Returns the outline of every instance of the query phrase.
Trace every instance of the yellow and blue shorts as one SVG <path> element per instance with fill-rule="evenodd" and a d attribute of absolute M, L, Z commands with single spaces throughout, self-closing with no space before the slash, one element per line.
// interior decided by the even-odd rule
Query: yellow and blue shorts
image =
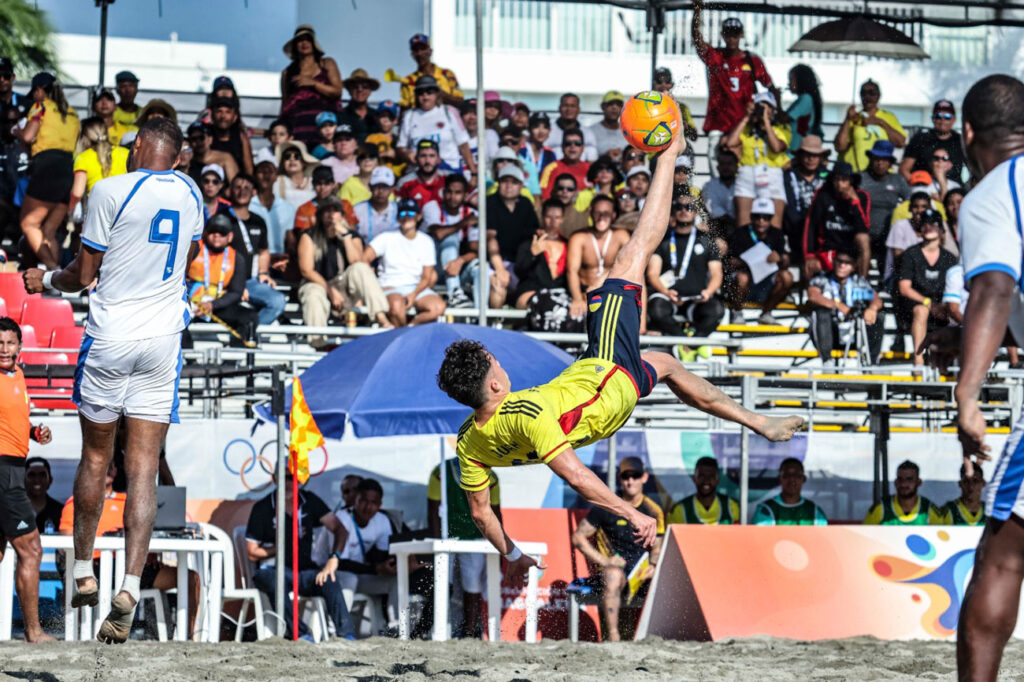
<path fill-rule="evenodd" d="M 587 319 L 588 349 L 583 353 L 582 358 L 599 358 L 619 365 L 629 373 L 636 384 L 640 397 L 648 395 L 657 383 L 657 374 L 653 367 L 642 359 L 640 354 L 639 337 L 642 309 L 642 285 L 619 279 L 607 279 L 601 287 L 587 294 L 588 310 Z"/>

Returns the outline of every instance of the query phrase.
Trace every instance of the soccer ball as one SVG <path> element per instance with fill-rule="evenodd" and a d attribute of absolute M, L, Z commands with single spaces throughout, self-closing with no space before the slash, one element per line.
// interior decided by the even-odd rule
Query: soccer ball
<path fill-rule="evenodd" d="M 632 146 L 646 152 L 657 152 L 666 148 L 671 142 L 675 134 L 681 131 L 681 116 L 677 105 L 672 98 L 656 91 L 648 90 L 637 93 L 624 104 L 620 117 L 620 127 L 627 142 Z"/>

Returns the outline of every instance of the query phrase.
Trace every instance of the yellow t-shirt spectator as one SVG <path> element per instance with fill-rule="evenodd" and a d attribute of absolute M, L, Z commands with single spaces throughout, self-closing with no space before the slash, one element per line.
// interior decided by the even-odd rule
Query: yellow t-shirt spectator
<path fill-rule="evenodd" d="M 129 132 L 138 130 L 138 126 L 121 123 L 115 119 L 112 125 L 108 127 L 108 136 L 112 144 L 116 146 L 120 146 L 123 135 Z"/>
<path fill-rule="evenodd" d="M 110 172 L 104 175 L 99 157 L 94 149 L 87 149 L 76 157 L 74 164 L 74 171 L 86 173 L 86 194 L 90 193 L 95 183 L 101 179 L 127 173 L 126 165 L 128 157 L 128 149 L 120 146 L 114 146 L 111 155 Z"/>
<path fill-rule="evenodd" d="M 76 146 L 80 125 L 77 113 L 73 108 L 69 107 L 66 116 L 62 117 L 55 102 L 48 98 L 40 102 L 35 102 L 28 113 L 29 121 L 37 117 L 40 122 L 39 130 L 34 141 L 31 146 L 31 155 L 34 156 L 44 151 L 55 150 L 73 152 Z"/>
<path fill-rule="evenodd" d="M 394 149 L 394 145 L 396 138 L 394 133 L 374 133 L 367 136 L 365 142 L 369 144 L 376 144 L 381 155 Z M 406 163 L 395 161 L 384 161 L 382 155 L 382 163 L 390 167 L 398 178 L 402 176 Z"/>
<path fill-rule="evenodd" d="M 416 82 L 421 75 L 433 75 L 441 91 L 462 98 L 464 93 L 459 89 L 457 78 L 453 71 L 435 65 L 434 74 L 425 74 L 419 71 L 414 72 L 405 77 L 402 82 L 399 104 L 403 109 L 415 108 L 416 104 L 414 89 Z"/>
<path fill-rule="evenodd" d="M 135 127 L 135 122 L 141 112 L 142 108 L 138 107 L 135 112 L 129 112 L 125 111 L 118 106 L 111 115 L 115 125 L 118 125 Z"/>
<path fill-rule="evenodd" d="M 369 201 L 372 197 L 372 193 L 355 174 L 346 180 L 341 186 L 339 190 L 338 195 L 342 200 L 347 201 L 352 205 L 365 201 Z"/>
<path fill-rule="evenodd" d="M 782 152 L 774 152 L 768 149 L 766 140 L 755 135 L 749 126 L 741 133 L 740 138 L 742 149 L 739 162 L 740 166 L 751 166 L 764 163 L 771 167 L 783 167 L 789 162 L 790 158 L 787 152 L 792 136 L 789 126 L 779 124 L 771 126 L 779 140 L 786 143 Z"/>
<path fill-rule="evenodd" d="M 901 220 L 911 218 L 910 203 L 909 199 L 903 201 L 894 208 L 892 216 L 890 220 L 890 226 Z M 931 203 L 933 209 L 940 213 L 945 223 L 947 219 L 945 208 L 942 203 L 932 198 Z M 911 192 L 916 191 L 912 189 Z"/>
<path fill-rule="evenodd" d="M 870 161 L 866 152 L 871 149 L 877 140 L 888 140 L 888 136 L 883 128 L 874 125 L 870 126 L 854 125 L 850 132 L 850 145 L 842 155 L 842 160 L 851 164 L 855 172 L 863 172 L 868 168 Z M 879 108 L 874 115 L 884 121 L 903 136 L 907 134 L 894 114 Z"/>

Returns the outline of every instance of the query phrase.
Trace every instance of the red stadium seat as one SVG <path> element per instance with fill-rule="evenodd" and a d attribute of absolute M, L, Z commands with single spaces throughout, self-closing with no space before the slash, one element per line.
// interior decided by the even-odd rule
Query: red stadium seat
<path fill-rule="evenodd" d="M 62 326 L 75 326 L 71 304 L 67 301 L 59 298 L 41 298 L 25 300 L 21 316 L 21 324 L 34 326 L 38 338 L 44 340 L 48 343 L 54 328 Z"/>
<path fill-rule="evenodd" d="M 0 317 L 7 317 L 7 308 L 5 300 L 2 298 L 0 298 Z"/>
<path fill-rule="evenodd" d="M 21 273 L 0 273 L 0 299 L 4 300 L 10 317 L 17 322 L 21 322 L 23 304 L 28 300 L 42 299 L 40 294 L 27 295 Z"/>
<path fill-rule="evenodd" d="M 30 396 L 32 407 L 36 409 L 63 410 L 72 410 L 77 409 L 71 399 L 73 391 L 73 380 L 65 378 L 48 379 L 44 377 L 26 377 L 26 385 Z M 66 353 L 43 352 L 37 351 L 23 351 L 18 358 L 23 365 L 62 365 L 75 364 L 76 360 Z"/>
<path fill-rule="evenodd" d="M 81 344 L 81 340 L 84 333 L 84 327 L 80 326 L 57 326 L 53 328 L 49 341 L 49 348 L 78 349 Z"/>
<path fill-rule="evenodd" d="M 37 335 L 35 329 L 32 325 L 21 325 L 22 341 L 22 349 L 34 349 L 40 347 L 37 340 Z"/>

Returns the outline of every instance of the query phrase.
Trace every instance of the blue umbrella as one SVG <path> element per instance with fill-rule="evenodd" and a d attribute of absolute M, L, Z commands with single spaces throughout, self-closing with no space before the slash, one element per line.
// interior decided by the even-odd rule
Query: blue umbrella
<path fill-rule="evenodd" d="M 480 341 L 498 360 L 509 375 L 513 391 L 548 382 L 566 367 L 573 358 L 559 348 L 520 333 L 473 325 L 440 323 L 405 328 L 364 337 L 340 346 L 301 374 L 304 394 L 317 424 L 324 436 L 339 439 L 343 436 L 347 419 L 351 421 L 355 435 L 361 438 L 380 436 L 456 433 L 471 410 L 452 400 L 436 386 L 436 375 L 448 346 L 459 338 Z"/>

